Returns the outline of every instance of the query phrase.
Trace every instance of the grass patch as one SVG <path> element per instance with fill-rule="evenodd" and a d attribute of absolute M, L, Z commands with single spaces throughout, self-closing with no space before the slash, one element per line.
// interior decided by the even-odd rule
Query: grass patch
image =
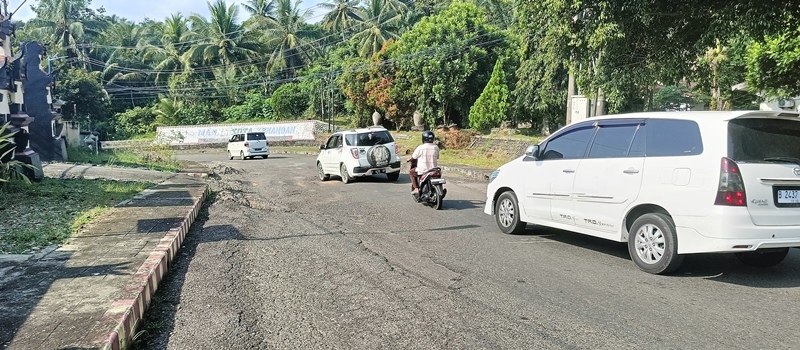
<path fill-rule="evenodd" d="M 121 149 L 105 150 L 96 154 L 86 149 L 73 147 L 68 150 L 69 162 L 83 163 L 134 168 L 146 168 L 152 170 L 172 172 L 179 170 L 181 166 L 179 162 L 175 157 L 175 151 L 168 146 L 150 145 L 142 145 L 131 148 Z"/>
<path fill-rule="evenodd" d="M 0 254 L 21 254 L 28 253 L 53 244 L 61 244 L 74 233 L 118 203 L 132 197 L 151 185 L 147 183 L 76 179 L 64 180 L 45 178 L 41 182 L 30 184 L 16 182 L 7 184 L 0 188 L 0 215 L 5 219 L 0 222 Z"/>

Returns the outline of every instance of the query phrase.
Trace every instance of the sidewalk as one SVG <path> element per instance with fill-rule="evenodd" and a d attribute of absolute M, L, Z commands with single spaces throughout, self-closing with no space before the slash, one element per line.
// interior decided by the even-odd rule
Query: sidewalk
<path fill-rule="evenodd" d="M 133 169 L 124 169 L 67 164 L 48 164 L 43 168 L 47 177 L 59 177 L 110 178 L 120 180 L 152 181 L 159 184 L 114 207 L 60 247 L 46 249 L 32 256 L 0 256 L 0 349 L 118 349 L 125 348 L 175 254 L 180 247 L 205 198 L 208 188 L 204 181 L 192 176 Z"/>

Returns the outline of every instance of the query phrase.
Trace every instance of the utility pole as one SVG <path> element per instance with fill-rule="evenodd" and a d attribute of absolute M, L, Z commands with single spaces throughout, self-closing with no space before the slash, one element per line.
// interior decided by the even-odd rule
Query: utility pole
<path fill-rule="evenodd" d="M 323 122 L 325 119 L 325 90 L 324 88 L 325 84 L 325 80 L 324 76 L 320 78 L 320 99 L 321 109 L 322 115 L 321 115 Z M 329 122 L 328 127 L 328 132 L 331 132 L 331 126 Z"/>

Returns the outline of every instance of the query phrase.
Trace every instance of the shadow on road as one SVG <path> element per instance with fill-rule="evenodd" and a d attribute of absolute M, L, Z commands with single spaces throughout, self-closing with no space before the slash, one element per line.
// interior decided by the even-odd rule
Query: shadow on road
<path fill-rule="evenodd" d="M 800 249 L 791 249 L 786 259 L 779 265 L 769 268 L 755 268 L 745 265 L 738 261 L 733 254 L 692 254 L 686 255 L 680 269 L 664 278 L 701 278 L 713 281 L 737 285 L 759 288 L 789 288 L 800 287 Z M 620 243 L 590 236 L 532 225 L 529 225 L 523 235 L 535 236 L 579 247 L 625 260 L 630 264 L 630 273 L 642 273 L 631 260 L 627 247 L 627 243 Z"/>
<path fill-rule="evenodd" d="M 203 227 L 208 220 L 208 206 L 204 206 L 195 222 L 186 237 L 185 243 L 178 252 L 174 261 L 170 266 L 168 273 L 159 285 L 159 289 L 153 297 L 151 304 L 145 314 L 140 332 L 134 338 L 131 349 L 135 350 L 150 349 L 165 349 L 169 343 L 171 334 L 174 330 L 176 314 L 182 298 L 183 287 L 190 264 L 199 246 L 205 243 L 225 241 L 240 241 L 245 239 L 241 232 L 232 225 L 223 225 Z"/>

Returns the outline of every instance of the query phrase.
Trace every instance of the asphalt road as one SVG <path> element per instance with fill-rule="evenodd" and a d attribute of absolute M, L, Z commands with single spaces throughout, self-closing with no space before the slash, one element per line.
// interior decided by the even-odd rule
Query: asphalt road
<path fill-rule="evenodd" d="M 629 259 L 625 245 L 570 233 L 532 228 L 519 237 L 500 233 L 491 217 L 482 213 L 486 185 L 449 177 L 444 209 L 439 212 L 412 202 L 407 174 L 394 184 L 379 176 L 344 186 L 336 177 L 324 183 L 316 178 L 313 156 L 275 155 L 266 160 L 229 161 L 221 154 L 182 154 L 184 159 L 206 162 L 223 174 L 212 184 L 220 192 L 194 227 L 148 313 L 144 333 L 136 342 L 138 349 L 310 349 L 314 348 L 369 349 L 471 349 L 476 348 L 521 349 L 555 348 L 628 349 L 636 348 L 707 349 L 800 348 L 800 333 L 797 328 L 800 311 L 800 251 L 793 249 L 784 264 L 765 270 L 746 267 L 729 255 L 691 255 L 674 276 L 655 276 L 639 271 Z"/>

